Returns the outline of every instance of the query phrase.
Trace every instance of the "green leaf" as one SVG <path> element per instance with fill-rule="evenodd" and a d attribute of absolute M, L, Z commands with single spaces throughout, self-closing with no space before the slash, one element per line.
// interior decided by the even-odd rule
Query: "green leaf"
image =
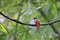
<path fill-rule="evenodd" d="M 1 23 L 0 22 L 1 31 L 4 31 L 2 32 L 7 33 L 7 30 L 5 26 Z"/>

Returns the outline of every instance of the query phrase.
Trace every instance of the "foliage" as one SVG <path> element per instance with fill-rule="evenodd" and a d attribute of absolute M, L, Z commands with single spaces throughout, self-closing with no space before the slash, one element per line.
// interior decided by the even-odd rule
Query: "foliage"
<path fill-rule="evenodd" d="M 2 11 L 5 15 L 9 16 L 11 18 L 24 22 L 24 23 L 30 23 L 30 21 L 35 17 L 39 18 L 41 23 L 44 23 L 48 21 L 52 21 L 52 20 L 55 20 L 60 18 L 60 15 L 59 14 L 60 14 L 60 11 L 59 10 L 60 7 L 59 7 L 60 5 L 59 4 L 60 4 L 60 1 L 57 1 L 55 0 L 53 1 L 53 0 L 0 0 L 1 4 L 0 4 L 0 11 Z M 16 39 L 16 40 L 57 40 L 58 38 L 57 38 L 58 36 L 57 34 L 54 33 L 52 29 L 49 25 L 48 26 L 41 26 L 39 31 L 36 30 L 35 27 L 32 28 L 30 26 L 23 25 L 16 23 L 12 21 L 7 19 L 4 19 L 4 21 L 0 23 L 0 40 L 13 40 Z M 41 15 L 41 13 L 38 11 L 38 9 L 36 8 L 41 7 L 46 16 L 46 17 L 47 20 L 44 19 L 44 17 Z M 59 27 L 60 25 L 59 24 L 60 24 L 60 22 L 54 24 L 55 28 L 60 32 L 60 29 L 59 29 L 60 27 Z M 59 5 L 59 6 L 58 5 Z"/>

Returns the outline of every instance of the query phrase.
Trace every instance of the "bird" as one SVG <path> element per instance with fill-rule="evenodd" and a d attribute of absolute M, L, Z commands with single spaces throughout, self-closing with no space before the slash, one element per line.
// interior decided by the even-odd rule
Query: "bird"
<path fill-rule="evenodd" d="M 34 17 L 35 22 L 34 20 L 36 27 L 36 29 L 39 30 L 40 28 L 40 20 L 36 17 Z"/>

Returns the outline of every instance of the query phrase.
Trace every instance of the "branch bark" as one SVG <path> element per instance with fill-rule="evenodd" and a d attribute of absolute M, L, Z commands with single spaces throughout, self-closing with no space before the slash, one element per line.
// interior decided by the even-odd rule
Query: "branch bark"
<path fill-rule="evenodd" d="M 15 19 L 13 19 L 5 15 L 1 12 L 0 11 L 0 15 L 1 15 L 10 20 L 23 25 L 33 26 L 37 26 L 34 24 L 32 24 L 24 23 Z M 50 22 L 42 23 L 39 25 L 41 26 L 53 24 L 60 21 L 60 18 L 59 20 L 55 20 Z"/>

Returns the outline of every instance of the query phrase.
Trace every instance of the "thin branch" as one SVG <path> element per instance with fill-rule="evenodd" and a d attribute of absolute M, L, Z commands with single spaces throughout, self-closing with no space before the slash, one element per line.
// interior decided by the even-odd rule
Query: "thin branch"
<path fill-rule="evenodd" d="M 0 13 L 1 15 L 10 20 L 23 25 L 33 26 L 37 26 L 34 24 L 30 24 L 21 22 L 15 19 L 13 19 L 5 15 L 1 12 Z M 40 26 L 49 25 L 60 21 L 60 20 L 56 20 L 54 21 L 45 23 L 41 23 Z"/>
<path fill-rule="evenodd" d="M 60 21 L 60 19 L 56 19 L 58 20 L 51 21 L 50 24 L 53 24 Z"/>
<path fill-rule="evenodd" d="M 1 15 L 10 20 L 23 25 L 33 26 L 37 26 L 34 24 L 29 24 L 21 22 L 15 19 L 10 18 L 2 13 L 0 12 Z M 49 23 L 48 23 L 39 24 L 42 26 L 43 25 L 49 25 Z"/>
<path fill-rule="evenodd" d="M 55 33 L 59 35 L 60 34 L 56 29 L 53 24 L 50 24 L 50 26 L 54 31 Z"/>
<path fill-rule="evenodd" d="M 45 20 L 47 20 L 46 15 L 45 17 L 44 13 L 40 7 L 38 10 L 38 12 L 39 10 L 42 16 L 43 16 Z"/>

